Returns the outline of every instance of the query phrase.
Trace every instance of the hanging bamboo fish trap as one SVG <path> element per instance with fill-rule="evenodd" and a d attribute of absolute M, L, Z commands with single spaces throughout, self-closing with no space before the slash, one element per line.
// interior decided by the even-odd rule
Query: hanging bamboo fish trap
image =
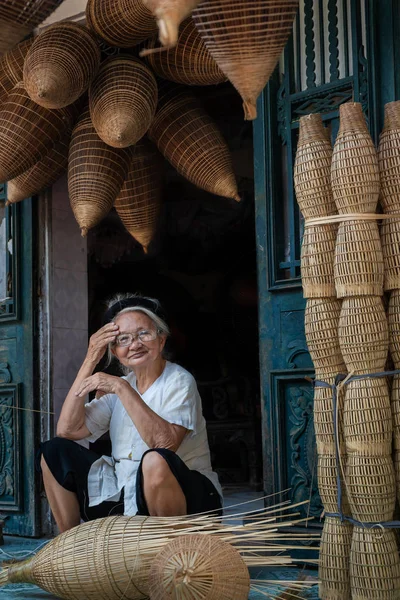
<path fill-rule="evenodd" d="M 338 225 L 336 223 L 320 225 L 305 224 L 301 250 L 301 275 L 303 290 L 303 294 L 305 298 L 314 298 L 333 297 L 337 294 L 335 292 L 334 275 L 334 258 Z"/>
<path fill-rule="evenodd" d="M 91 121 L 89 112 L 85 111 L 73 130 L 69 153 L 68 174 L 68 187 L 71 205 L 76 219 L 80 227 L 83 236 L 106 216 L 111 209 L 128 173 L 131 155 L 131 151 L 126 149 L 115 149 L 107 145 L 99 138 Z"/>
<path fill-rule="evenodd" d="M 204 110 L 194 95 L 182 87 L 167 83 L 160 88 L 160 100 L 156 115 L 149 131 L 149 136 L 164 156 L 175 168 L 182 175 L 194 184 L 210 193 L 240 201 L 229 149 L 217 126 Z"/>
<path fill-rule="evenodd" d="M 333 196 L 339 213 L 372 213 L 376 210 L 380 189 L 379 170 L 377 153 L 369 132 L 362 110 L 361 104 L 351 102 L 340 105 L 340 127 L 333 150 L 331 175 Z"/>
<path fill-rule="evenodd" d="M 384 289 L 387 291 L 400 288 L 400 213 L 399 216 L 383 220 L 381 228 L 381 237 L 384 265 Z M 399 214 L 400 212 L 400 205 L 399 207 Z"/>
<path fill-rule="evenodd" d="M 339 373 L 343 372 L 344 363 L 340 348 L 338 334 L 338 329 L 341 307 L 341 301 L 335 298 L 322 298 L 320 299 L 311 299 L 307 300 L 305 314 L 305 332 L 308 349 L 312 359 L 315 369 Z"/>
<path fill-rule="evenodd" d="M 323 387 L 316 386 L 314 392 L 314 400 L 313 411 L 314 425 L 318 454 L 327 456 L 336 457 L 335 433 L 333 408 L 332 389 Z M 344 391 L 340 390 L 338 396 L 338 426 L 339 442 L 342 454 L 345 447 L 343 435 L 343 419 Z M 320 374 L 316 371 L 316 379 L 326 381 L 331 384 L 334 384 L 335 376 L 321 378 Z"/>
<path fill-rule="evenodd" d="M 0 148 L 0 181 L 4 182 L 14 178 L 28 170 L 36 163 L 47 155 L 49 151 L 72 127 L 77 114 L 78 107 L 74 105 L 58 110 L 50 110 L 35 104 L 29 97 L 21 83 L 14 87 L 7 100 L 0 109 L 0 138 L 2 142 Z"/>
<path fill-rule="evenodd" d="M 116 148 L 123 148 L 134 144 L 146 134 L 153 120 L 157 105 L 158 92 L 156 80 L 149 68 L 141 61 L 135 58 L 127 56 L 110 57 L 101 66 L 98 74 L 90 87 L 89 94 L 89 103 L 91 118 L 98 135 L 107 144 Z"/>
<path fill-rule="evenodd" d="M 19 44 L 13 49 L 4 54 L 0 59 L 0 107 L 5 102 L 13 87 L 23 80 L 23 68 L 25 57 L 33 42 L 33 38 L 31 38 Z"/>
<path fill-rule="evenodd" d="M 294 169 L 294 182 L 297 202 L 305 219 L 336 214 L 337 210 L 333 198 L 331 186 L 331 175 L 332 147 L 329 137 L 329 132 L 323 125 L 321 114 L 311 114 L 300 118 L 299 136 Z"/>
<path fill-rule="evenodd" d="M 281 55 L 292 29 L 293 23 L 299 4 L 298 0 L 246 0 L 239 3 L 235 0 L 203 0 L 193 12 L 193 19 L 208 49 L 219 66 L 240 94 L 244 102 L 245 119 L 255 119 L 257 115 L 256 104 L 257 98 L 267 83 Z"/>
<path fill-rule="evenodd" d="M 384 128 L 380 137 L 379 149 L 378 150 L 381 190 L 380 200 L 385 213 L 400 213 L 400 101 L 395 101 L 385 105 L 385 117 Z"/>
<path fill-rule="evenodd" d="M 393 459 L 395 471 L 396 485 L 397 497 L 397 501 L 400 501 L 400 450 L 396 449 L 393 453 Z"/>
<path fill-rule="evenodd" d="M 396 451 L 400 451 L 400 376 L 396 374 L 393 378 L 393 381 L 391 393 L 391 406 L 393 422 L 393 444 Z"/>
<path fill-rule="evenodd" d="M 33 31 L 33 29 L 49 16 L 63 0 L 3 0 L 0 4 L 0 55 L 11 49 Z"/>
<path fill-rule="evenodd" d="M 196 28 L 192 19 L 187 19 L 181 26 L 177 43 L 175 47 L 158 53 L 157 41 L 155 37 L 145 43 L 141 56 L 145 56 L 146 61 L 157 75 L 171 81 L 187 85 L 214 85 L 226 81 L 226 77 L 210 54 Z"/>
<path fill-rule="evenodd" d="M 347 298 L 343 301 L 342 306 L 338 332 L 341 351 L 348 371 L 357 374 L 375 373 L 384 371 L 389 347 L 389 337 L 388 326 L 384 307 L 381 298 L 376 296 L 360 296 Z"/>
<path fill-rule="evenodd" d="M 393 290 L 390 297 L 388 308 L 388 317 L 389 339 L 390 351 L 392 359 L 393 360 L 395 369 L 400 369 L 400 290 Z"/>
<path fill-rule="evenodd" d="M 351 524 L 345 522 L 341 522 L 339 518 L 327 517 L 325 519 L 321 540 L 319 559 L 319 597 L 323 600 L 350 600 L 351 596 L 350 587 L 350 582 L 349 561 L 353 528 Z"/>
<path fill-rule="evenodd" d="M 200 0 L 143 0 L 144 3 L 152 13 L 156 19 L 159 30 L 159 39 L 162 44 L 167 47 L 172 47 L 177 44 L 180 24 L 189 16 L 194 8 L 199 4 Z"/>
<path fill-rule="evenodd" d="M 400 563 L 396 540 L 395 531 L 377 529 L 367 529 L 360 527 L 354 527 L 350 558 L 350 576 L 352 595 L 352 600 L 394 600 L 400 597 Z"/>
<path fill-rule="evenodd" d="M 26 56 L 23 73 L 25 87 L 31 99 L 41 106 L 53 109 L 61 108 L 73 103 L 87 90 L 100 65 L 100 46 L 95 36 L 85 26 L 71 22 L 62 22 L 51 26 L 38 36 Z"/>
<path fill-rule="evenodd" d="M 207 536 L 194 534 L 189 536 L 178 538 L 172 541 L 156 556 L 150 571 L 150 578 L 149 592 L 151 600 L 173 600 L 177 598 L 203 600 L 248 600 L 250 589 L 250 578 L 248 569 L 239 552 L 231 545 L 218 539 Z"/>
<path fill-rule="evenodd" d="M 377 223 L 372 221 L 351 220 L 340 223 L 337 236 L 334 264 L 334 277 L 337 296 L 341 298 L 362 295 L 383 296 L 384 266 L 382 247 Z"/>
<path fill-rule="evenodd" d="M 318 489 L 325 512 L 330 513 L 337 514 L 339 509 L 338 504 L 338 495 L 337 474 L 338 468 L 336 456 L 320 454 L 319 453 L 318 458 L 317 479 L 318 477 Z M 350 515 L 350 508 L 347 498 L 345 486 L 343 481 L 342 474 L 339 475 L 342 482 L 342 510 L 345 515 Z M 342 455 L 341 460 L 344 469 L 346 466 L 346 457 Z"/>
<path fill-rule="evenodd" d="M 156 34 L 157 30 L 157 24 L 151 12 L 144 4 L 142 0 L 88 0 L 86 10 L 87 22 L 94 32 L 110 45 L 125 48 L 130 48 Z"/>
<path fill-rule="evenodd" d="M 133 148 L 129 171 L 127 177 L 115 202 L 115 208 L 122 222 L 127 230 L 142 246 L 146 253 L 155 231 L 160 210 L 163 185 L 163 170 L 162 159 L 154 145 L 147 141 L 141 141 Z"/>

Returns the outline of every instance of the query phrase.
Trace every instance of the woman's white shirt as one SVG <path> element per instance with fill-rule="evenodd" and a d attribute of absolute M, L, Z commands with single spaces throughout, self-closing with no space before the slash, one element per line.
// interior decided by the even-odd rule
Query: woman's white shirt
<path fill-rule="evenodd" d="M 117 395 L 108 394 L 85 405 L 87 427 L 92 434 L 86 440 L 93 442 L 109 430 L 112 447 L 112 457 L 103 456 L 91 466 L 88 478 L 89 506 L 93 506 L 105 501 L 119 501 L 122 488 L 124 488 L 125 515 L 135 515 L 137 511 L 136 498 L 136 475 L 142 456 L 149 448 L 140 435 Z M 163 372 L 153 384 L 140 396 L 153 411 L 170 423 L 185 427 L 188 432 L 176 453 L 185 463 L 189 469 L 199 471 L 210 479 L 222 498 L 222 493 L 217 474 L 212 471 L 205 419 L 202 412 L 201 400 L 194 377 L 181 366 L 167 361 Z M 125 378 L 137 392 L 135 374 L 131 372 Z"/>

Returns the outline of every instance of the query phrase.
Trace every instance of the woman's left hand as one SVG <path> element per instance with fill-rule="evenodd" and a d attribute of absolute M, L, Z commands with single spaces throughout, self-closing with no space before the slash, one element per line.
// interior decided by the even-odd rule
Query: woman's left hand
<path fill-rule="evenodd" d="M 82 381 L 78 389 L 75 394 L 76 396 L 83 397 L 89 393 L 96 390 L 103 392 L 103 394 L 117 394 L 121 388 L 121 384 L 125 381 L 119 377 L 113 376 L 102 372 L 98 372 Z"/>

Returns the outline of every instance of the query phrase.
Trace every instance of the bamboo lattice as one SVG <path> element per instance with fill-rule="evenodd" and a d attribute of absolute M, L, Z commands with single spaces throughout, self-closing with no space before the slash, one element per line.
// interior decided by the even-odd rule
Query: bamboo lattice
<path fill-rule="evenodd" d="M 385 219 L 381 226 L 381 237 L 384 265 L 384 287 L 385 291 L 400 289 L 400 213 L 397 218 Z"/>
<path fill-rule="evenodd" d="M 334 426 L 333 411 L 332 390 L 325 387 L 316 387 L 314 391 L 314 403 L 313 412 L 314 424 L 318 454 L 327 456 L 336 457 L 335 431 Z M 343 428 L 342 424 L 343 420 L 344 392 L 342 390 L 338 395 L 338 424 L 339 442 L 342 454 L 345 448 L 343 434 Z M 334 383 L 334 375 L 330 380 L 325 377 L 324 380 L 332 384 Z M 321 379 L 317 371 L 315 379 Z"/>
<path fill-rule="evenodd" d="M 337 465 L 337 460 L 336 456 L 320 454 L 318 456 L 318 467 L 317 471 L 318 483 L 318 489 L 325 512 L 330 513 L 337 514 L 339 509 L 338 504 Z M 342 510 L 345 515 L 350 515 L 350 509 L 346 494 L 346 490 L 341 474 L 340 476 L 342 483 Z M 346 465 L 346 457 L 343 455 L 341 460 L 344 468 Z"/>
<path fill-rule="evenodd" d="M 334 268 L 334 260 L 336 241 L 336 236 L 338 228 L 338 224 L 310 225 L 306 223 L 305 226 L 301 249 L 301 274 L 303 290 L 303 296 L 307 298 L 335 297 Z"/>
<path fill-rule="evenodd" d="M 400 290 L 393 290 L 390 297 L 388 308 L 388 317 L 389 339 L 390 351 L 392 359 L 393 360 L 395 369 L 400 369 Z"/>
<path fill-rule="evenodd" d="M 400 451 L 400 376 L 396 374 L 393 378 L 393 381 L 391 393 L 391 406 L 393 421 L 393 444 L 396 451 Z"/>
<path fill-rule="evenodd" d="M 322 600 L 351 600 L 350 583 L 349 559 L 353 529 L 352 525 L 345 522 L 341 522 L 339 518 L 326 517 L 321 538 L 319 560 L 319 595 Z"/>
<path fill-rule="evenodd" d="M 319 299 L 311 299 L 307 300 L 305 314 L 305 332 L 308 350 L 311 356 L 315 369 L 319 371 L 328 372 L 335 374 L 345 372 L 345 367 L 339 344 L 338 329 L 341 307 L 341 301 L 335 298 L 323 298 Z"/>
<path fill-rule="evenodd" d="M 385 104 L 385 119 L 384 128 L 381 134 L 378 153 L 381 187 L 381 193 L 380 200 L 385 213 L 400 213 L 400 101 Z"/>
<path fill-rule="evenodd" d="M 22 81 L 23 75 L 23 68 L 25 57 L 33 42 L 33 37 L 20 43 L 14 48 L 3 55 L 0 59 L 0 105 L 5 102 L 10 92 L 15 85 Z"/>
<path fill-rule="evenodd" d="M 194 8 L 199 4 L 200 0 L 142 0 L 156 18 L 159 30 L 159 39 L 162 44 L 167 47 L 171 47 L 175 46 L 178 40 L 179 30 L 180 25 L 191 13 Z"/>

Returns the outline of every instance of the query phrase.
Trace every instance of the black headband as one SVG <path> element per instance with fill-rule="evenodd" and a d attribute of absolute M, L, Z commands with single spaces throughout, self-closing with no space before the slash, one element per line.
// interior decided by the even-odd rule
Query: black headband
<path fill-rule="evenodd" d="M 118 313 L 127 308 L 136 307 L 140 310 L 141 308 L 146 309 L 152 312 L 164 321 L 166 321 L 166 317 L 159 302 L 146 297 L 136 296 L 138 297 L 124 299 L 116 302 L 108 308 L 104 316 L 104 324 L 111 322 Z"/>

